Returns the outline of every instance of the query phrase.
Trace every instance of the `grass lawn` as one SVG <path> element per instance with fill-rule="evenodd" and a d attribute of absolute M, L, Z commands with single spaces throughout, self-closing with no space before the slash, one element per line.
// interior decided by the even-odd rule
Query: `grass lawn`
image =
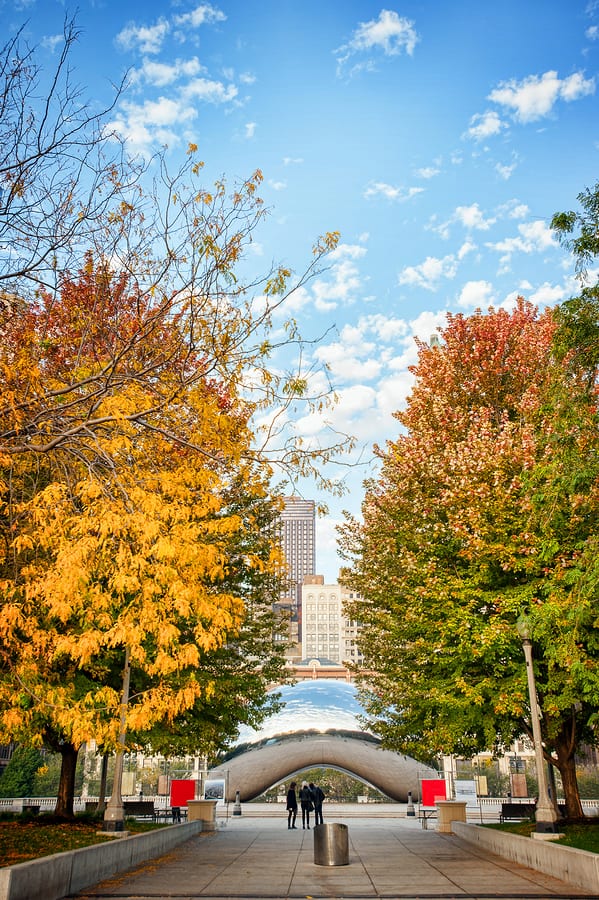
<path fill-rule="evenodd" d="M 569 824 L 559 825 L 559 829 L 565 836 L 555 843 L 564 846 L 569 846 L 599 854 L 599 823 L 594 820 L 586 824 Z M 533 822 L 528 821 L 500 824 L 491 824 L 484 826 L 512 833 L 526 836 L 530 836 L 535 827 Z"/>
<path fill-rule="evenodd" d="M 60 852 L 86 847 L 115 839 L 98 833 L 102 827 L 102 821 L 86 816 L 76 817 L 72 823 L 57 821 L 51 814 L 37 816 L 19 816 L 0 820 L 0 867 L 8 866 Z M 130 833 L 141 833 L 165 825 L 128 819 L 125 826 Z"/>

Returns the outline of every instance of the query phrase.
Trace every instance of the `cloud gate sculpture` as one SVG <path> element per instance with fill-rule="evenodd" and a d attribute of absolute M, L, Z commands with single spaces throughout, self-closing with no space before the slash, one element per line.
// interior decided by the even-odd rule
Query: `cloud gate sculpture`
<path fill-rule="evenodd" d="M 358 717 L 364 713 L 358 701 L 356 687 L 348 682 L 314 679 L 278 688 L 283 705 L 280 711 L 267 719 L 259 730 L 243 727 L 235 745 L 224 762 L 209 772 L 209 779 L 225 779 L 227 799 L 234 800 L 238 790 L 241 802 L 250 801 L 275 785 L 308 768 L 321 767 L 341 770 L 374 787 L 393 800 L 405 802 L 409 791 L 418 796 L 420 779 L 437 777 L 435 770 L 405 755 L 382 749 L 379 740 L 361 725 Z"/>

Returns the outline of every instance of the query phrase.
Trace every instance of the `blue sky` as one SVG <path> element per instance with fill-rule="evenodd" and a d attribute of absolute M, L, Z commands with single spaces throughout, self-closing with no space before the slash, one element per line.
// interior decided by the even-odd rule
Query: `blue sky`
<path fill-rule="evenodd" d="M 107 102 L 113 84 L 128 70 L 130 86 L 114 112 L 113 121 L 138 153 L 166 144 L 174 166 L 190 140 L 198 144 L 208 182 L 223 175 L 231 182 L 261 168 L 265 178 L 262 194 L 271 213 L 252 244 L 252 265 L 264 272 L 274 259 L 300 270 L 309 259 L 313 241 L 326 230 L 339 230 L 342 238 L 329 270 L 294 298 L 290 307 L 307 339 L 327 332 L 313 355 L 328 364 L 340 401 L 329 422 L 357 436 L 362 465 L 339 471 L 349 491 L 340 501 L 329 497 L 330 515 L 318 523 L 317 570 L 332 582 L 338 573 L 334 526 L 344 508 L 359 513 L 372 445 L 398 435 L 392 413 L 403 406 L 412 381 L 407 367 L 416 360 L 414 336 L 427 340 L 448 313 L 511 304 L 519 293 L 541 306 L 560 302 L 577 291 L 571 258 L 560 248 L 547 226 L 555 210 L 576 208 L 576 194 L 599 181 L 599 3 L 560 0 L 490 3 L 470 0 L 388 3 L 269 0 L 228 2 L 79 0 L 77 20 L 83 32 L 73 57 L 76 76 L 90 102 Z M 56 51 L 67 6 L 57 0 L 0 0 L 5 34 L 22 25 L 49 65 Z M 316 442 L 326 423 L 316 415 L 291 423 L 307 440 Z"/>

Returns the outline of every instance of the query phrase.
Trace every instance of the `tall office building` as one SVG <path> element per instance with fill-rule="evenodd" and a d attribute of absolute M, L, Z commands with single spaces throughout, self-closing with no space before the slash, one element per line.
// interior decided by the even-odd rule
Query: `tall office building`
<path fill-rule="evenodd" d="M 279 521 L 282 548 L 286 561 L 287 586 L 280 598 L 280 607 L 288 610 L 290 618 L 290 639 L 298 645 L 301 640 L 301 593 L 304 576 L 313 574 L 315 569 L 315 502 L 295 496 L 284 498 L 284 508 L 280 514 Z"/>

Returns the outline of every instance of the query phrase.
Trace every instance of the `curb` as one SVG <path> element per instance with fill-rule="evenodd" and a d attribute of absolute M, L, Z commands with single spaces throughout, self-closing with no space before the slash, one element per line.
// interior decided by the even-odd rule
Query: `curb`
<path fill-rule="evenodd" d="M 0 869 L 0 900 L 58 900 L 77 893 L 114 875 L 128 870 L 145 861 L 162 855 L 202 831 L 202 821 L 169 826 L 135 836 L 109 839 L 105 842 L 88 847 L 65 852 Z"/>
<path fill-rule="evenodd" d="M 512 861 L 560 879 L 595 894 L 599 894 L 599 855 L 594 853 L 557 844 L 553 841 L 537 841 L 530 838 L 472 824 L 455 821 L 451 823 L 452 832 L 461 839 Z"/>

